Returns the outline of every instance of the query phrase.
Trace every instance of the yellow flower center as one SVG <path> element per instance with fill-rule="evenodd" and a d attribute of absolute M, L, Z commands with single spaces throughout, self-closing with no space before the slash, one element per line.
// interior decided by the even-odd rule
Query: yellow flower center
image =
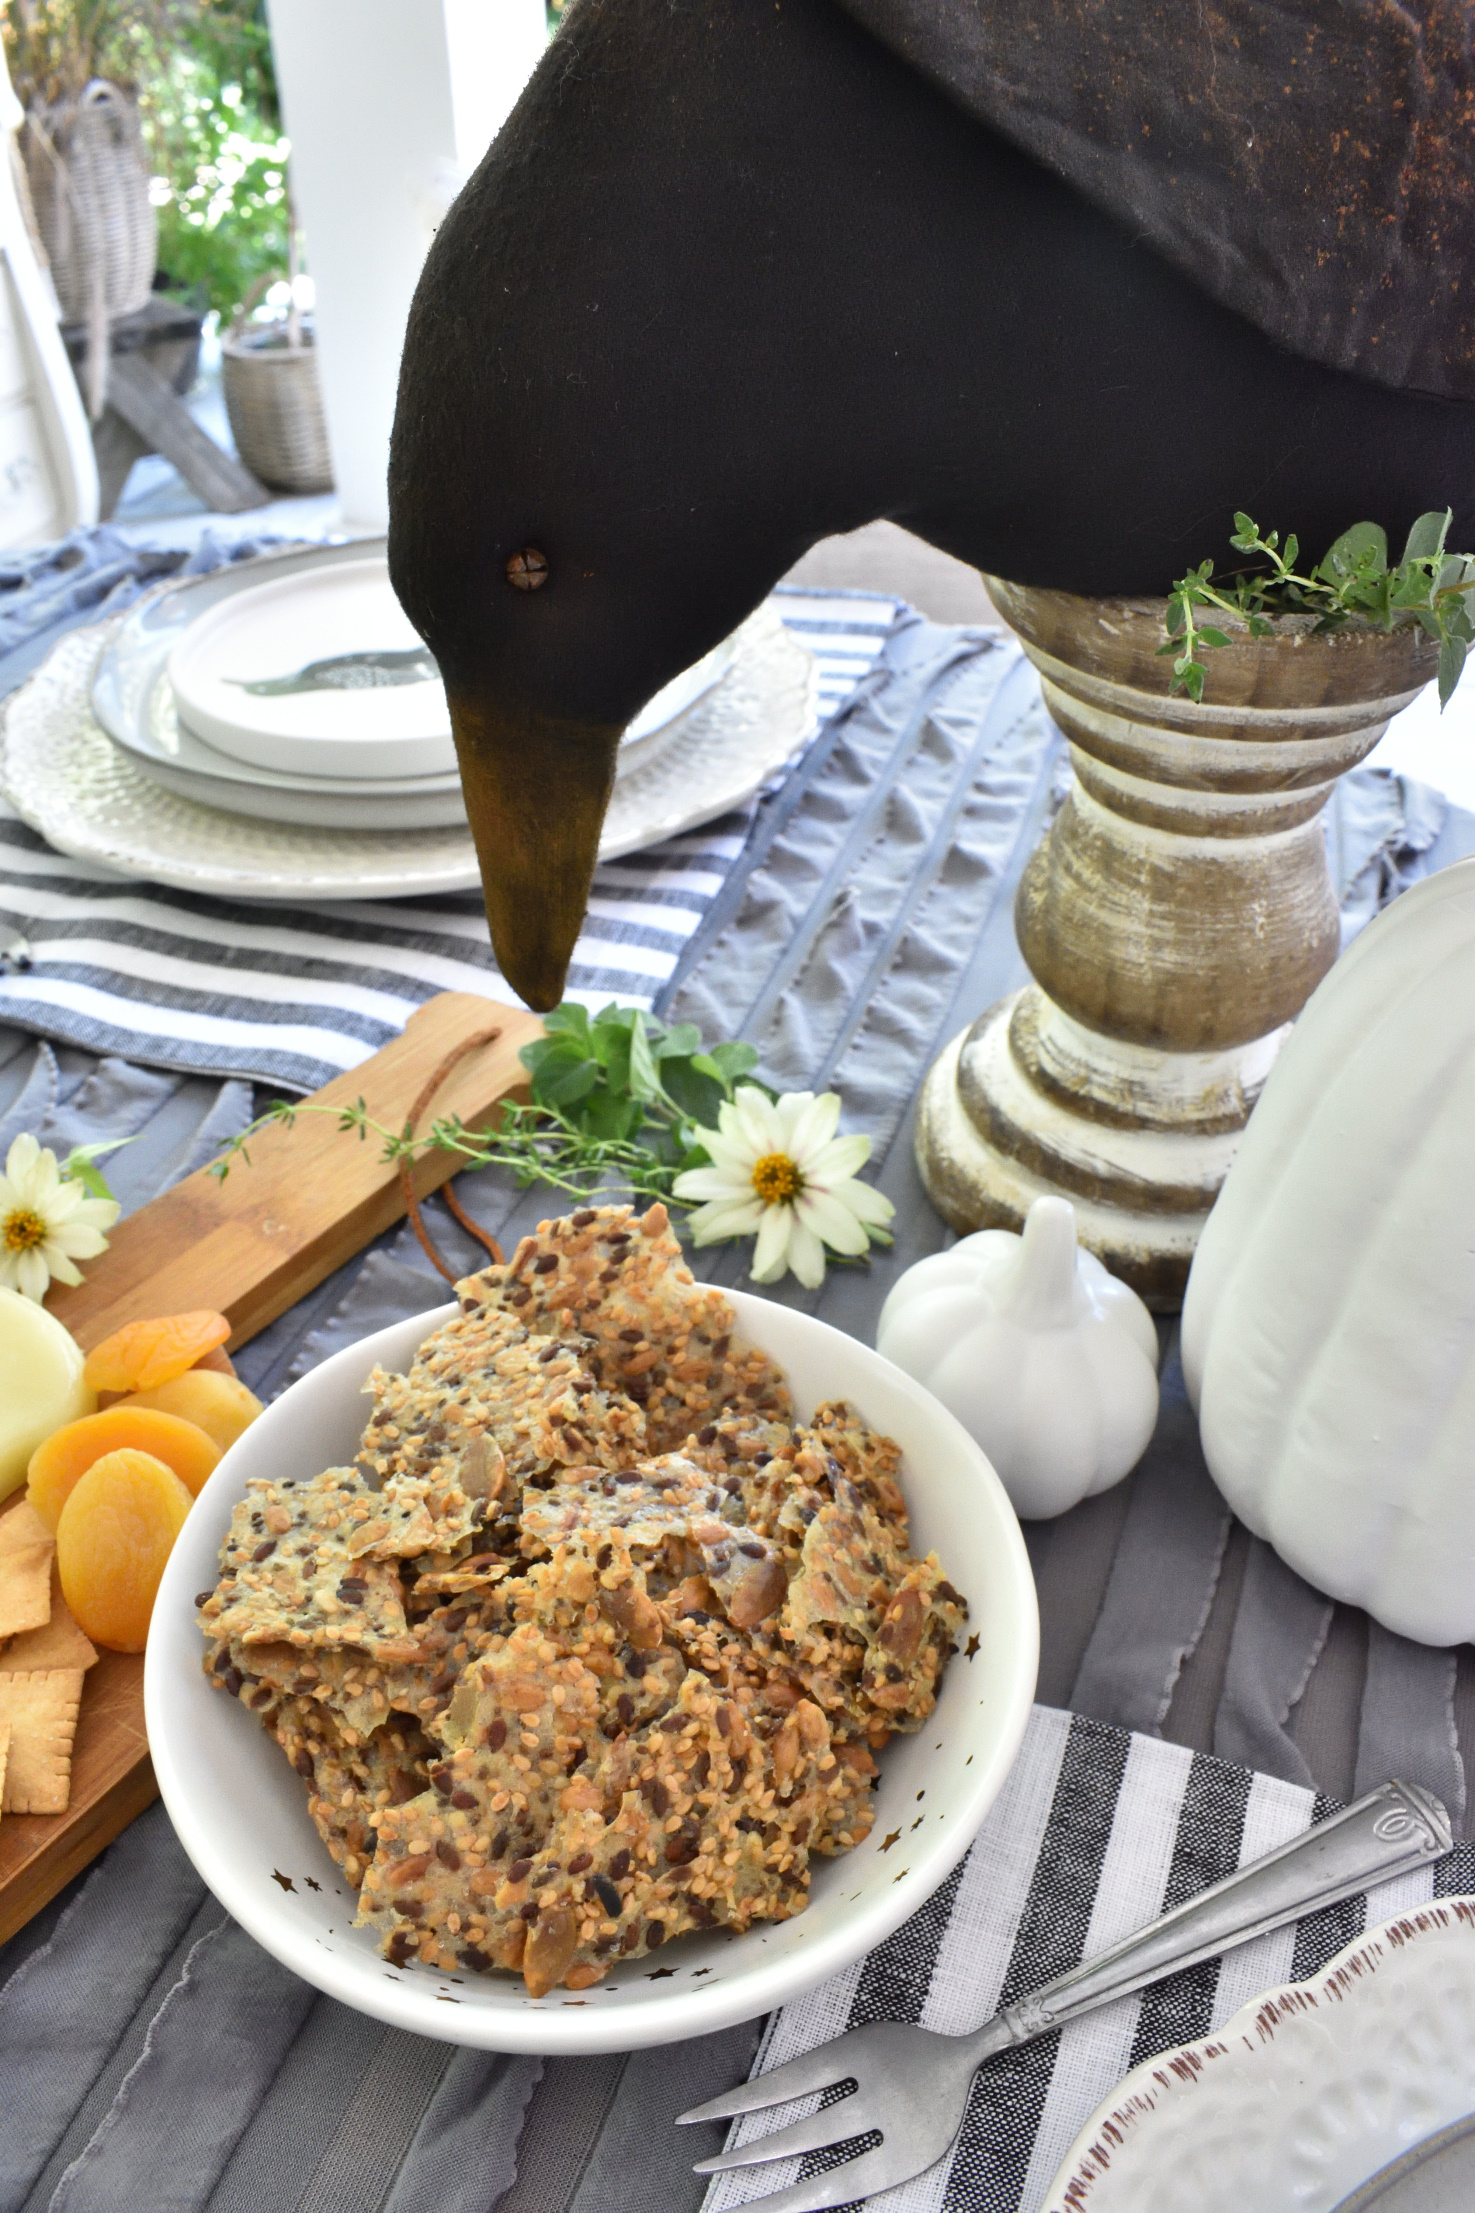
<path fill-rule="evenodd" d="M 32 1209 L 18 1207 L 3 1219 L 4 1248 L 11 1253 L 28 1251 L 44 1244 L 47 1234 L 47 1225 L 43 1218 Z"/>
<path fill-rule="evenodd" d="M 752 1187 L 765 1204 L 781 1204 L 793 1202 L 804 1190 L 804 1179 L 798 1167 L 791 1157 L 782 1152 L 774 1152 L 760 1158 L 754 1165 L 751 1176 Z"/>

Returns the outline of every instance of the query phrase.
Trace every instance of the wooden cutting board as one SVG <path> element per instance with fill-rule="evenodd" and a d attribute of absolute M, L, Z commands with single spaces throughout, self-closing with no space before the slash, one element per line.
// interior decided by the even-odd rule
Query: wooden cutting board
<path fill-rule="evenodd" d="M 292 1128 L 270 1127 L 251 1141 L 249 1164 L 236 1160 L 224 1182 L 203 1169 L 121 1222 L 78 1288 L 54 1287 L 47 1307 L 89 1348 L 131 1319 L 210 1307 L 232 1320 L 231 1349 L 242 1346 L 404 1213 L 399 1170 L 383 1161 L 377 1140 L 359 1141 L 339 1128 L 335 1114 L 300 1113 Z M 141 1657 L 104 1652 L 86 1678 L 74 1754 L 71 1801 L 64 1815 L 0 1817 L 0 1943 L 20 1928 L 157 1796 L 144 1730 Z M 466 1041 L 483 1038 L 445 1077 L 424 1120 L 456 1113 L 471 1128 L 491 1127 L 506 1100 L 528 1094 L 518 1050 L 543 1031 L 535 1015 L 472 995 L 447 993 L 426 1002 L 392 1044 L 315 1094 L 310 1104 L 340 1110 L 364 1100 L 373 1119 L 399 1130 L 433 1072 Z M 421 1197 L 455 1173 L 455 1157 L 437 1152 L 418 1161 L 412 1178 Z"/>

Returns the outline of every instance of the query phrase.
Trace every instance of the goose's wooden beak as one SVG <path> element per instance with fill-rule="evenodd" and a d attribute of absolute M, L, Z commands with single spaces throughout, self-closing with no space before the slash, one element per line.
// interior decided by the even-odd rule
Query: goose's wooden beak
<path fill-rule="evenodd" d="M 450 707 L 465 800 L 476 845 L 494 950 L 506 981 L 529 1006 L 541 1013 L 559 1004 L 589 894 L 605 812 L 613 783 L 620 726 L 553 720 L 501 710 L 453 692 Z"/>

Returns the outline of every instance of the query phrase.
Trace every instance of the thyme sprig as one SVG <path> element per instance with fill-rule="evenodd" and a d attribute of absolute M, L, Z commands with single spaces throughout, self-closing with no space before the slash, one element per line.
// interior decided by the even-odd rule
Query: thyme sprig
<path fill-rule="evenodd" d="M 612 1004 L 593 1016 L 581 1006 L 567 1002 L 545 1017 L 546 1036 L 523 1048 L 519 1056 L 530 1075 L 531 1102 L 506 1102 L 494 1131 L 474 1131 L 457 1115 L 438 1117 L 423 1132 L 392 1128 L 371 1115 L 363 1098 L 342 1109 L 306 1102 L 277 1102 L 228 1143 L 211 1171 L 223 1181 L 236 1158 L 249 1163 L 251 1139 L 266 1126 L 292 1127 L 301 1114 L 327 1114 L 347 1133 L 378 1140 L 385 1163 L 412 1163 L 432 1150 L 454 1154 L 465 1168 L 500 1167 L 510 1171 L 522 1189 L 538 1182 L 580 1199 L 619 1188 L 678 1207 L 697 1203 L 678 1199 L 672 1187 L 682 1171 L 709 1163 L 700 1138 L 740 1080 L 752 1085 L 757 1052 L 738 1040 L 704 1051 L 695 1024 L 665 1025 L 641 1010 Z"/>
<path fill-rule="evenodd" d="M 1235 572 L 1215 585 L 1213 561 L 1207 559 L 1174 584 L 1168 600 L 1167 641 L 1157 652 L 1174 656 L 1171 689 L 1201 702 L 1206 669 L 1202 651 L 1230 645 L 1227 633 L 1198 619 L 1198 610 L 1211 609 L 1241 619 L 1254 639 L 1270 634 L 1276 615 L 1314 613 L 1314 635 L 1335 630 L 1357 616 L 1388 630 L 1415 621 L 1439 642 L 1438 683 L 1441 711 L 1454 693 L 1475 635 L 1475 556 L 1446 552 L 1450 509 L 1422 514 L 1413 525 L 1398 564 L 1389 564 L 1386 534 L 1379 525 L 1361 521 L 1342 534 L 1309 573 L 1298 571 L 1299 542 L 1295 535 L 1263 534 L 1249 515 L 1237 510 L 1231 544 L 1240 553 L 1257 557 L 1260 566 Z"/>

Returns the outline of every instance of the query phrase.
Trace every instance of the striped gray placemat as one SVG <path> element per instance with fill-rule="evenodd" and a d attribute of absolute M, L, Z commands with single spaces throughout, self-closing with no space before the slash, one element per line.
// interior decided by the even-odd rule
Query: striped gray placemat
<path fill-rule="evenodd" d="M 399 901 L 249 905 L 205 898 L 130 879 L 59 854 L 0 802 L 0 946 L 25 941 L 0 972 L 0 1018 L 57 1041 L 157 1067 L 244 1078 L 307 1092 L 365 1060 L 400 1031 L 417 1006 L 440 990 L 506 997 L 477 891 Z M 595 1007 L 612 999 L 649 1008 L 743 856 L 757 802 L 697 830 L 600 867 L 571 971 L 568 996 Z M 780 590 L 774 601 L 787 627 L 810 647 L 818 665 L 818 715 L 795 760 L 855 695 L 901 617 L 898 601 L 884 595 Z"/>
<path fill-rule="evenodd" d="M 1035 1708 L 1020 1756 L 967 1857 L 921 1910 L 872 1955 L 775 2015 L 754 2064 L 759 2073 L 872 2019 L 911 2020 L 941 2033 L 965 2033 L 1029 1992 L 1324 1818 L 1334 1802 L 1273 1777 L 1059 1710 Z M 1311 1975 L 1368 1925 L 1475 1883 L 1475 1848 L 1466 1845 L 1447 1859 L 1182 1972 L 987 2064 L 976 2079 L 964 2126 L 950 2156 L 920 2178 L 866 2201 L 868 2213 L 1035 2213 L 1078 2131 L 1124 2075 L 1146 2057 L 1209 2033 L 1260 1991 Z M 703 2213 L 726 2213 L 799 2179 L 800 2162 L 791 2160 L 715 2178 Z M 733 2142 L 749 2142 L 792 2116 L 784 2107 L 734 2123 Z M 823 2155 L 808 2155 L 807 2174 L 833 2164 Z"/>

